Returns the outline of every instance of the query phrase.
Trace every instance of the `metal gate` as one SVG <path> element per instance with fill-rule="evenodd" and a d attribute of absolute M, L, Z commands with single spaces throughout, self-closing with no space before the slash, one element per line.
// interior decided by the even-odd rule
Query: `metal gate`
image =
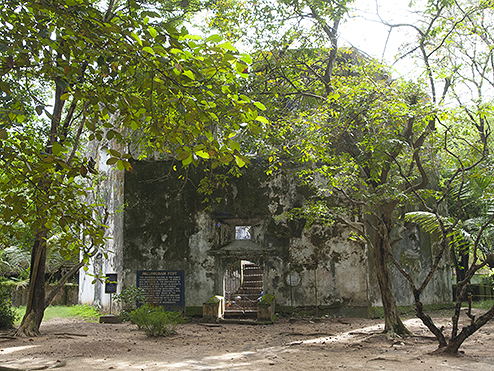
<path fill-rule="evenodd" d="M 263 286 L 263 280 L 262 269 L 254 263 L 244 260 L 236 262 L 229 266 L 225 273 L 224 279 L 225 295 L 225 311 L 227 315 L 238 314 L 253 313 L 257 312 L 257 303 L 259 298 L 262 294 Z"/>

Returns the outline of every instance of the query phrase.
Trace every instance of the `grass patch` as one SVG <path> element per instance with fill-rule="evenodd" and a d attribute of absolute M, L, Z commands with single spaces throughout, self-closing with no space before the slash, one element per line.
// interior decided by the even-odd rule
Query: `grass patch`
<path fill-rule="evenodd" d="M 100 314 L 96 308 L 86 304 L 81 305 L 67 306 L 50 306 L 45 310 L 44 314 L 43 321 L 45 321 L 56 318 L 76 318 L 83 319 L 90 322 L 97 322 Z M 21 320 L 24 315 L 26 310 L 26 306 L 22 306 L 17 308 L 14 308 L 19 316 L 18 321 L 17 319 L 16 324 L 20 324 Z"/>
<path fill-rule="evenodd" d="M 472 307 L 481 309 L 488 310 L 494 305 L 494 300 L 487 300 L 483 301 L 473 301 L 472 303 Z M 464 305 L 462 306 L 467 306 L 468 304 Z"/>

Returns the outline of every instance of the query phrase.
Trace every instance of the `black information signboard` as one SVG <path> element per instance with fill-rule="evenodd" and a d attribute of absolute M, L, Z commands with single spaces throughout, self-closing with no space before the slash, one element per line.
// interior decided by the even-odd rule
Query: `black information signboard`
<path fill-rule="evenodd" d="M 162 306 L 165 310 L 174 311 L 185 311 L 184 276 L 184 271 L 137 271 L 137 286 L 143 289 L 148 303 L 154 306 Z"/>
<path fill-rule="evenodd" d="M 105 293 L 110 293 L 110 294 L 118 292 L 117 291 L 117 274 L 106 274 L 105 289 Z"/>

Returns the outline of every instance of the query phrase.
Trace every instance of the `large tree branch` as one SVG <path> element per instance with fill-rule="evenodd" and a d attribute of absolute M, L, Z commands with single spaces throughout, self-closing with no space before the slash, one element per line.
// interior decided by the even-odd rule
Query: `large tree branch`
<path fill-rule="evenodd" d="M 44 309 L 46 309 L 51 303 L 55 297 L 60 291 L 71 277 L 82 267 L 84 266 L 84 262 L 80 262 L 72 267 L 60 280 L 50 291 L 45 297 L 44 305 Z"/>
<path fill-rule="evenodd" d="M 310 6 L 311 13 L 313 17 L 319 24 L 322 28 L 324 32 L 328 37 L 330 41 L 331 46 L 326 67 L 325 72 L 323 78 L 325 85 L 326 92 L 328 95 L 331 91 L 331 86 L 330 84 L 338 50 L 338 36 L 337 36 L 339 24 L 341 20 L 341 16 L 337 15 L 333 21 L 333 26 L 331 27 L 322 19 L 314 6 Z"/>
<path fill-rule="evenodd" d="M 79 143 L 82 134 L 86 121 L 86 116 L 84 111 L 85 111 L 89 103 L 90 102 L 85 102 L 82 109 L 83 109 L 83 116 L 79 125 L 77 132 L 75 136 L 74 142 L 71 154 L 69 156 L 66 162 L 68 166 L 72 161 L 75 156 Z"/>

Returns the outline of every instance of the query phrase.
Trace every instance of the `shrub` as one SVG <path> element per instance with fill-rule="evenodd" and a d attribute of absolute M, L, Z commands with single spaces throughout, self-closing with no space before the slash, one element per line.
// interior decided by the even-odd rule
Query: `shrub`
<path fill-rule="evenodd" d="M 137 302 L 143 302 L 146 300 L 145 295 L 143 289 L 132 285 L 130 285 L 125 288 L 118 294 L 113 297 L 116 303 L 122 303 L 122 309 L 120 312 L 119 316 L 122 321 L 126 322 L 130 321 L 130 314 L 136 307 Z"/>
<path fill-rule="evenodd" d="M 147 304 L 146 304 L 134 310 L 130 314 L 130 321 L 138 326 L 139 329 L 144 331 L 147 336 L 167 336 L 174 332 L 177 325 L 184 322 L 184 319 L 181 312 L 167 312 L 161 307 L 153 307 Z"/>
<path fill-rule="evenodd" d="M 15 311 L 12 307 L 11 299 L 12 289 L 11 287 L 0 281 L 0 329 L 8 329 L 13 328 L 15 320 L 19 317 Z"/>

